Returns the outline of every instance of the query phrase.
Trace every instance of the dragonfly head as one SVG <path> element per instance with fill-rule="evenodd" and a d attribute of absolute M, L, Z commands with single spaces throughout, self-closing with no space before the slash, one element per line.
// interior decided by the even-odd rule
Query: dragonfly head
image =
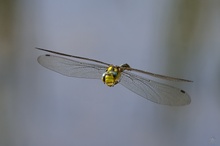
<path fill-rule="evenodd" d="M 120 66 L 122 71 L 125 70 L 130 70 L 130 66 L 126 63 L 121 65 Z"/>
<path fill-rule="evenodd" d="M 102 81 L 105 82 L 103 83 L 110 87 L 114 86 L 115 85 L 120 81 L 121 71 L 120 67 L 111 65 L 106 69 L 106 71 L 107 72 L 103 73 L 102 77 Z"/>
<path fill-rule="evenodd" d="M 130 68 L 130 64 L 129 66 L 126 62 L 125 64 L 122 64 L 121 67 Z"/>

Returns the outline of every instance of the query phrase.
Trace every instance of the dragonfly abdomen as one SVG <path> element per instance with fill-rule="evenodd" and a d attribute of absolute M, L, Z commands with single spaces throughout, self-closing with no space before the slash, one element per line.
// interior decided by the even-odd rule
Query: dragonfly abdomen
<path fill-rule="evenodd" d="M 102 80 L 104 83 L 105 84 L 110 87 L 111 87 L 117 84 L 120 80 L 121 74 L 120 67 L 111 65 L 106 69 L 106 71 L 107 72 L 103 73 L 102 78 Z"/>

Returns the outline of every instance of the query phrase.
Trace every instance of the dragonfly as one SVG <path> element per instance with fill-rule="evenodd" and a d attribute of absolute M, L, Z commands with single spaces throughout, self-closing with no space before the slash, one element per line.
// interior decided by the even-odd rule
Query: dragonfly
<path fill-rule="evenodd" d="M 171 81 L 192 82 L 191 80 L 184 79 L 167 76 L 153 73 L 138 69 L 132 68 L 127 64 L 123 64 L 119 66 L 103 62 L 98 60 L 77 56 L 66 54 L 45 49 L 41 48 L 36 48 L 36 49 L 47 52 L 48 54 L 42 55 L 37 58 L 39 64 L 48 69 L 56 72 L 65 76 L 72 77 L 91 79 L 101 79 L 107 86 L 112 87 L 118 83 L 126 88 L 142 97 L 151 101 L 155 103 L 164 105 L 173 106 L 181 106 L 190 104 L 191 99 L 188 93 L 181 89 L 143 77 L 136 73 L 148 75 L 157 78 Z"/>

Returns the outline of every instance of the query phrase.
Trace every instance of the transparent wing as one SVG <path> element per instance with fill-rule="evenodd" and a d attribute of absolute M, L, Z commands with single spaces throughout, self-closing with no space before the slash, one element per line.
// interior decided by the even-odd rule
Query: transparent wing
<path fill-rule="evenodd" d="M 51 55 L 41 55 L 43 56 L 39 56 L 38 59 L 39 64 L 40 64 L 46 68 L 66 76 L 73 77 L 83 78 L 96 79 L 100 79 L 105 71 L 107 67 L 103 65 L 93 64 L 77 61 L 69 59 L 62 57 Z"/>
<path fill-rule="evenodd" d="M 147 79 L 131 73 L 127 71 L 123 71 L 125 72 L 122 72 L 121 80 L 119 83 L 128 89 L 141 96 L 153 102 L 160 104 L 174 106 L 186 105 L 190 103 L 192 101 L 191 100 L 188 94 L 184 91 L 180 89 L 164 84 Z"/>

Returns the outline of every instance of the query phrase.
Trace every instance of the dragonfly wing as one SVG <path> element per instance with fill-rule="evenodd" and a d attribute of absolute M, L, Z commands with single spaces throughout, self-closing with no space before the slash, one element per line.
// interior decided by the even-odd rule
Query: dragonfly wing
<path fill-rule="evenodd" d="M 66 76 L 73 77 L 83 78 L 96 79 L 100 79 L 105 71 L 107 67 L 103 65 L 94 64 L 90 63 L 81 62 L 69 59 L 62 57 L 51 55 L 41 55 L 43 56 L 39 56 L 38 59 L 39 64 L 40 64 L 46 68 Z"/>
<path fill-rule="evenodd" d="M 174 106 L 186 105 L 190 103 L 192 101 L 191 100 L 188 94 L 184 91 L 180 89 L 164 84 L 147 79 L 134 74 L 127 71 L 123 71 L 122 74 L 120 84 L 121 84 L 128 89 L 141 96 L 153 102 L 160 104 Z"/>

